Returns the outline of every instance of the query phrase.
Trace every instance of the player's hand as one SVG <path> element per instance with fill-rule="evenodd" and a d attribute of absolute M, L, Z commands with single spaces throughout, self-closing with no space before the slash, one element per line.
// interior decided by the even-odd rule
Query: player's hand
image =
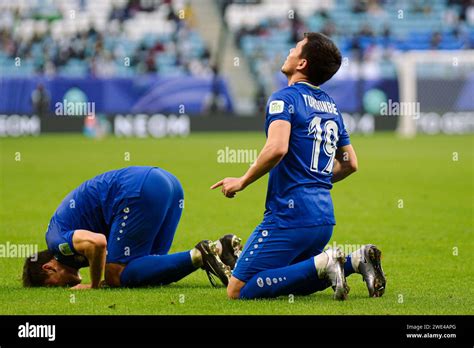
<path fill-rule="evenodd" d="M 233 198 L 237 192 L 238 192 L 244 189 L 244 184 L 243 186 L 242 178 L 236 178 L 228 177 L 218 182 L 211 186 L 211 189 L 215 189 L 219 187 L 222 187 L 221 192 L 228 198 Z"/>
<path fill-rule="evenodd" d="M 71 290 L 79 290 L 92 289 L 91 284 L 78 284 L 73 287 L 69 289 Z"/>

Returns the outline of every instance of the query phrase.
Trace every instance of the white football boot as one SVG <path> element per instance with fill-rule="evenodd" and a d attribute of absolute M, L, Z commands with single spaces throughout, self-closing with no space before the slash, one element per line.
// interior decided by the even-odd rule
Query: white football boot
<path fill-rule="evenodd" d="M 331 285 L 334 291 L 334 299 L 343 301 L 347 299 L 350 288 L 348 287 L 344 273 L 344 267 L 345 257 L 344 253 L 341 249 L 337 248 L 335 249 L 329 249 L 318 255 L 314 259 L 314 260 L 319 279 L 326 279 Z"/>
<path fill-rule="evenodd" d="M 369 297 L 380 297 L 384 294 L 386 286 L 386 280 L 381 263 L 381 257 L 382 253 L 374 244 L 367 244 L 358 250 L 354 251 L 351 255 L 352 266 L 356 272 L 361 274 L 367 286 L 369 294 Z"/>

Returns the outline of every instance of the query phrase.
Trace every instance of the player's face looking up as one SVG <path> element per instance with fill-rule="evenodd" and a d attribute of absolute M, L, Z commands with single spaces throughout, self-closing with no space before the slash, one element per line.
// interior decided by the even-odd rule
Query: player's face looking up
<path fill-rule="evenodd" d="M 43 271 L 46 272 L 47 276 L 44 282 L 44 286 L 74 286 L 80 283 L 82 279 L 79 273 L 76 269 L 69 267 L 60 263 L 54 259 L 46 263 L 42 267 Z"/>
<path fill-rule="evenodd" d="M 331 39 L 320 33 L 305 33 L 304 39 L 300 41 L 296 44 L 295 48 L 291 50 L 281 70 L 287 77 L 290 84 L 299 81 L 306 80 L 317 86 L 321 85 L 330 79 L 339 69 L 341 65 L 342 59 L 340 51 Z"/>
<path fill-rule="evenodd" d="M 305 38 L 298 42 L 295 47 L 291 49 L 289 54 L 286 59 L 280 71 L 286 75 L 286 76 L 290 76 L 294 75 L 297 71 L 301 71 L 305 68 L 307 64 L 307 60 L 301 57 L 302 47 L 307 43 L 307 38 Z"/>

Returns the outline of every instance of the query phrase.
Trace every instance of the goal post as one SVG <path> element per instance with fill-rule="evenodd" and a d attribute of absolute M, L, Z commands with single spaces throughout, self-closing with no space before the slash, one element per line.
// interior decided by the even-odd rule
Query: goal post
<path fill-rule="evenodd" d="M 442 104 L 444 95 L 449 99 L 456 99 L 457 89 L 450 88 L 443 91 L 439 83 L 430 84 L 428 80 L 446 81 L 446 85 L 452 86 L 458 84 L 462 84 L 469 79 L 473 84 L 474 80 L 474 50 L 427 50 L 423 51 L 409 51 L 398 55 L 393 60 L 395 65 L 398 79 L 399 95 L 399 100 L 402 105 L 414 105 L 418 102 L 424 112 L 436 111 L 429 108 L 443 108 Z M 403 137 L 412 137 L 416 135 L 417 131 L 417 117 L 406 113 L 410 108 L 400 108 L 400 115 L 397 127 L 397 133 Z M 421 87 L 423 88 L 423 95 L 429 95 L 430 102 L 425 106 L 419 97 Z M 420 86 L 419 82 L 420 77 L 428 82 Z M 450 103 L 446 103 L 446 107 L 449 107 Z M 438 107 L 436 100 L 440 103 Z"/>

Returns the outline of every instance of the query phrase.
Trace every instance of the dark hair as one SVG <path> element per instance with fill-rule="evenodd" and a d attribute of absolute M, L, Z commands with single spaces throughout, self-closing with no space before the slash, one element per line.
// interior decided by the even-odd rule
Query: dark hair
<path fill-rule="evenodd" d="M 47 272 L 41 267 L 45 264 L 53 259 L 53 254 L 48 250 L 44 250 L 30 256 L 26 258 L 25 263 L 23 269 L 23 275 L 22 279 L 24 287 L 35 287 L 44 286 L 47 278 Z"/>
<path fill-rule="evenodd" d="M 341 65 L 342 59 L 340 51 L 331 39 L 320 33 L 305 33 L 304 36 L 307 40 L 302 49 L 301 57 L 306 59 L 308 61 L 308 65 L 304 74 L 308 77 L 309 81 L 316 85 L 320 85 L 327 81 L 337 72 Z"/>

